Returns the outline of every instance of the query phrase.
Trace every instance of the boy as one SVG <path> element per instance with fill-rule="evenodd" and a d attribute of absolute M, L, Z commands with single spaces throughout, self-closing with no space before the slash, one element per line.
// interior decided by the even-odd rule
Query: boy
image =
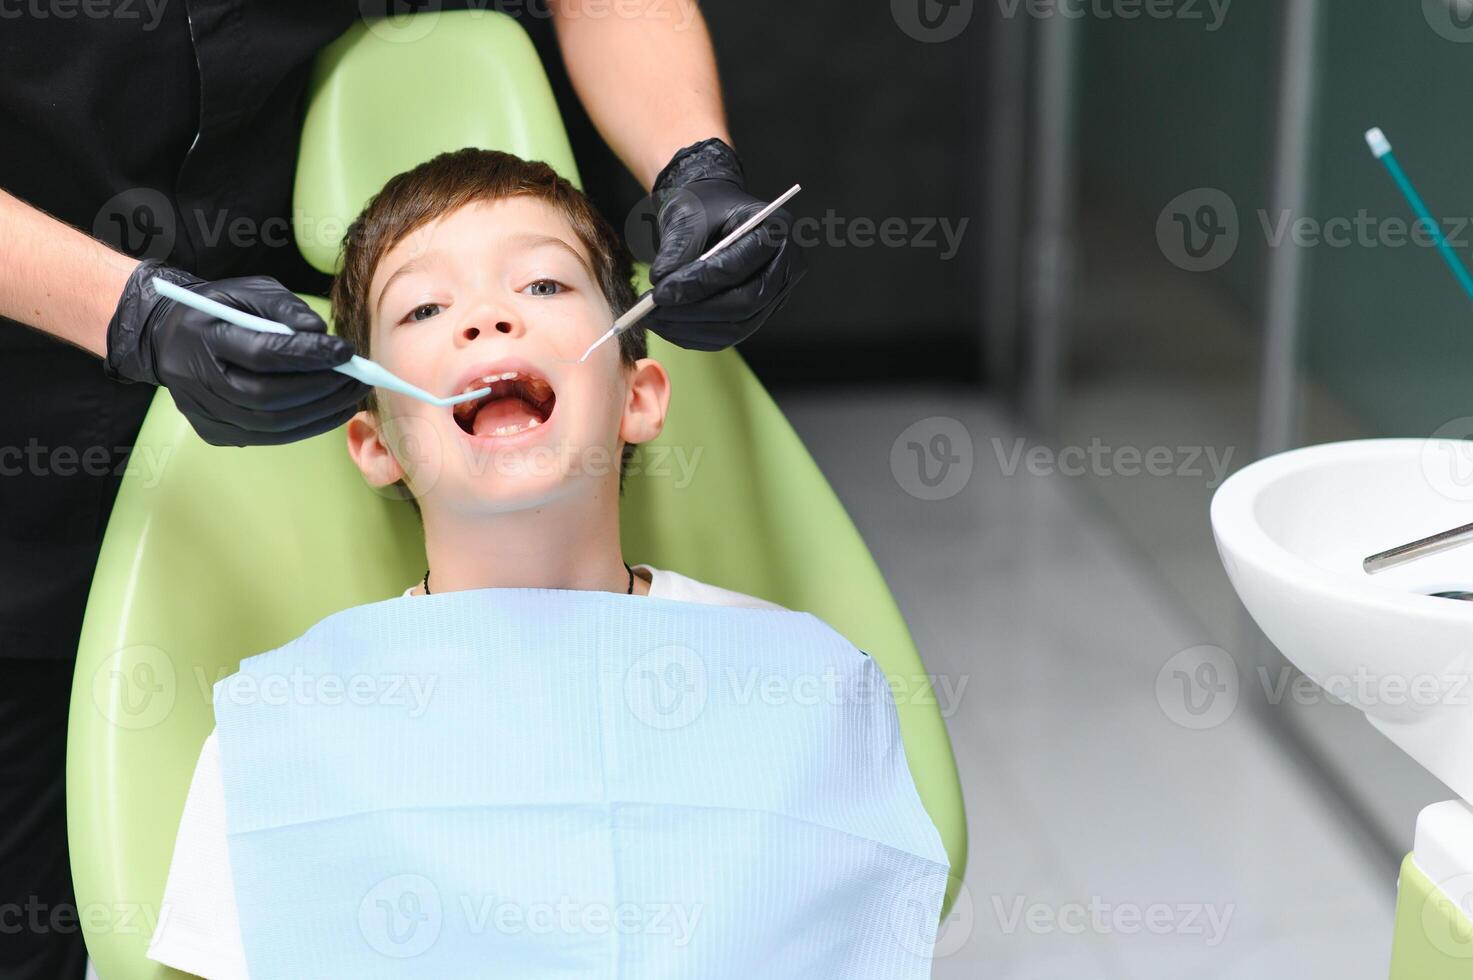
<path fill-rule="evenodd" d="M 659 435 L 670 398 L 669 378 L 659 363 L 647 357 L 642 329 L 632 328 L 579 364 L 577 358 L 633 300 L 629 254 L 585 198 L 546 166 L 493 151 L 467 149 L 442 155 L 392 179 L 349 228 L 332 294 L 333 319 L 344 338 L 403 378 L 438 395 L 489 387 L 486 396 L 453 409 L 439 408 L 397 394 L 375 391 L 346 428 L 348 451 L 372 487 L 406 484 L 422 518 L 429 569 L 404 595 L 447 597 L 470 590 L 531 589 L 624 594 L 714 606 L 781 611 L 780 606 L 648 566 L 627 564 L 620 549 L 618 506 L 622 465 L 632 448 Z M 248 976 L 226 828 L 226 791 L 217 729 L 202 749 L 181 822 L 163 904 L 168 911 L 152 941 L 149 958 L 215 980 Z"/>

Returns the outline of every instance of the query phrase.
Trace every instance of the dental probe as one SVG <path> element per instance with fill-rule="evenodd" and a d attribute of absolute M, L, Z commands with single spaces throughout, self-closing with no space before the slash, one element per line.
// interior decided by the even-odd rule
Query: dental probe
<path fill-rule="evenodd" d="M 333 369 L 367 385 L 397 391 L 436 406 L 445 407 L 480 398 L 490 392 L 490 388 L 484 387 L 457 395 L 443 398 L 435 396 L 400 378 L 376 362 L 355 354 L 349 361 Z M 153 287 L 160 295 L 235 325 L 264 332 L 291 334 L 294 330 L 286 325 L 233 308 L 178 286 L 156 276 L 152 281 Z"/>
<path fill-rule="evenodd" d="M 698 257 L 697 261 L 703 261 L 723 250 L 733 242 L 756 227 L 801 189 L 800 184 L 795 184 Z M 611 328 L 587 348 L 580 358 L 570 363 L 583 363 L 591 353 L 621 331 L 639 321 L 655 308 L 652 290 L 645 293 L 638 302 L 616 320 Z"/>

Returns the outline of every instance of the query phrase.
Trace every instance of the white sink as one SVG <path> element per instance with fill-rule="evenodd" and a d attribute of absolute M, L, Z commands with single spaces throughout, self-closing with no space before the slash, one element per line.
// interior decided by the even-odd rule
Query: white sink
<path fill-rule="evenodd" d="M 1473 544 L 1370 576 L 1360 567 L 1363 557 L 1473 520 L 1473 443 L 1457 440 L 1398 439 L 1345 442 L 1292 451 L 1257 462 L 1229 478 L 1213 496 L 1211 518 L 1218 549 L 1232 584 L 1260 628 L 1288 659 L 1331 694 L 1362 709 L 1375 727 L 1465 799 L 1473 801 L 1473 603 L 1434 597 L 1427 593 L 1456 590 L 1473 592 Z"/>

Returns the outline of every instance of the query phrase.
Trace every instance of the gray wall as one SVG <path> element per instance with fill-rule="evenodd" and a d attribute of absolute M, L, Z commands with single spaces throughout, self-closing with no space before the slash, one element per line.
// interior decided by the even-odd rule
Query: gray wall
<path fill-rule="evenodd" d="M 1411 220 L 1412 213 L 1388 175 L 1366 150 L 1361 134 L 1372 125 L 1381 125 L 1393 142 L 1398 158 L 1437 216 L 1473 215 L 1473 183 L 1467 162 L 1473 149 L 1473 133 L 1467 125 L 1467 79 L 1473 71 L 1473 44 L 1448 41 L 1430 27 L 1420 2 L 1328 4 L 1313 186 L 1316 219 L 1355 217 L 1362 208 L 1378 221 Z M 1318 246 L 1310 250 L 1310 280 L 1303 326 L 1305 367 L 1376 432 L 1388 435 L 1426 435 L 1450 419 L 1473 413 L 1473 308 L 1433 249 L 1409 244 L 1396 247 L 1357 245 L 1345 248 Z M 1473 232 L 1463 229 L 1460 256 L 1467 262 Z"/>

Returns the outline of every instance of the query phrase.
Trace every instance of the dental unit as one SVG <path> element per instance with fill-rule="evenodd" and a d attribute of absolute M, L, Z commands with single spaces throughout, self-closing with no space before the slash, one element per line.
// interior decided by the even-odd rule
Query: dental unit
<path fill-rule="evenodd" d="M 1417 816 L 1412 848 L 1400 865 L 1390 980 L 1460 980 L 1467 977 L 1473 930 L 1473 750 L 1473 660 L 1468 646 L 1473 614 L 1466 603 L 1473 580 L 1467 552 L 1452 550 L 1473 539 L 1459 463 L 1466 459 L 1467 442 L 1450 438 L 1360 439 L 1298 448 L 1256 461 L 1225 480 L 1211 501 L 1211 526 L 1224 569 L 1236 594 L 1262 633 L 1291 664 L 1335 699 L 1359 710 L 1382 735 L 1460 797 L 1424 807 Z M 1444 238 L 1436 221 L 1395 159 L 1381 129 L 1366 133 L 1368 144 L 1426 227 L 1465 292 L 1473 299 L 1473 278 Z M 1365 557 L 1379 542 L 1410 541 Z"/>
<path fill-rule="evenodd" d="M 1371 128 L 1364 136 L 1374 156 L 1382 162 L 1411 206 L 1430 233 L 1442 256 L 1466 294 L 1473 300 L 1473 277 L 1453 250 L 1442 233 L 1440 224 L 1434 217 L 1396 159 L 1390 143 L 1380 128 Z M 1368 574 L 1374 574 L 1428 556 L 1459 547 L 1473 540 L 1473 523 L 1468 523 L 1385 550 L 1363 559 L 1363 569 Z M 1433 594 L 1448 598 L 1462 598 L 1467 594 L 1458 590 Z"/>

